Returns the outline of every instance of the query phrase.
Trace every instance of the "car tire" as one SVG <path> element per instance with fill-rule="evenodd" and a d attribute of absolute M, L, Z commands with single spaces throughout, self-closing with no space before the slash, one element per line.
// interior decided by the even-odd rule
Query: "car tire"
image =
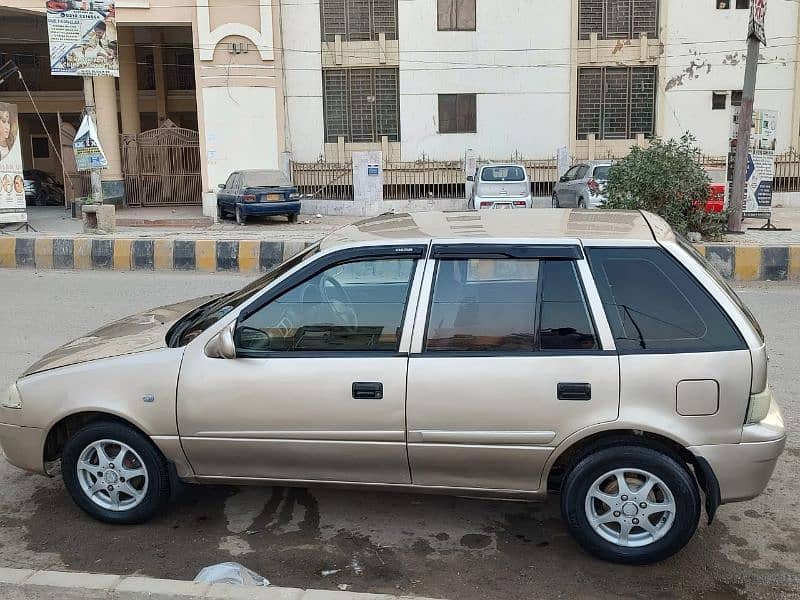
<path fill-rule="evenodd" d="M 238 225 L 243 226 L 246 224 L 246 217 L 243 213 L 240 206 L 238 204 L 235 209 L 235 218 Z"/>
<path fill-rule="evenodd" d="M 577 208 L 580 209 L 584 209 L 586 208 L 586 204 L 584 199 L 583 198 L 579 198 L 577 204 Z"/>
<path fill-rule="evenodd" d="M 167 461 L 160 452 L 146 436 L 128 425 L 109 421 L 96 421 L 87 425 L 71 437 L 65 445 L 62 455 L 62 473 L 65 485 L 75 503 L 88 514 L 99 521 L 115 524 L 138 524 L 149 520 L 170 498 L 170 479 Z M 97 448 L 102 448 L 104 453 L 102 457 Z M 115 460 L 122 455 L 121 462 Z M 96 465 L 97 471 L 90 469 Z"/>
<path fill-rule="evenodd" d="M 599 558 L 616 563 L 636 565 L 651 564 L 665 559 L 682 549 L 694 534 L 700 517 L 701 502 L 697 484 L 686 466 L 675 456 L 643 446 L 618 446 L 591 453 L 576 464 L 565 477 L 561 492 L 561 505 L 562 515 L 571 534 L 586 551 Z M 638 497 L 639 492 L 648 484 L 653 484 L 646 496 Z M 624 487 L 620 486 L 620 472 Z M 667 506 L 671 510 L 658 510 Z M 624 536 L 623 527 L 629 534 Z"/>
<path fill-rule="evenodd" d="M 289 223 L 297 223 L 298 221 L 298 214 L 296 213 L 294 214 L 290 214 L 288 215 L 288 219 Z"/>
<path fill-rule="evenodd" d="M 226 215 L 226 214 L 222 207 L 218 204 L 217 207 L 217 215 L 218 221 L 221 221 L 225 219 Z"/>
<path fill-rule="evenodd" d="M 557 193 L 553 193 L 552 200 L 552 207 L 555 208 L 560 208 L 560 205 Z"/>

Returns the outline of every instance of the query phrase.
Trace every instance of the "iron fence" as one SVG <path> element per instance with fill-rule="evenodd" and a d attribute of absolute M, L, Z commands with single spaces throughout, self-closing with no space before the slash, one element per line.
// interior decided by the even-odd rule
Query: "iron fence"
<path fill-rule="evenodd" d="M 800 150 L 791 149 L 785 153 L 776 155 L 775 160 L 775 174 L 773 188 L 775 192 L 800 192 Z"/>
<path fill-rule="evenodd" d="M 313 197 L 331 200 L 353 200 L 352 163 L 332 163 L 321 161 L 310 163 L 291 162 L 292 181 L 297 188 L 299 193 Z"/>
<path fill-rule="evenodd" d="M 391 162 L 386 164 L 384 168 L 384 200 L 444 199 L 463 198 L 465 194 L 465 174 L 463 161 L 436 161 L 425 159 L 412 162 Z"/>

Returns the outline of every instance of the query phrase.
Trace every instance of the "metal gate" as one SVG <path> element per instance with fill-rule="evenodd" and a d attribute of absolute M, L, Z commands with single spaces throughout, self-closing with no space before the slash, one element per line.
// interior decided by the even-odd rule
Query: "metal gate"
<path fill-rule="evenodd" d="M 126 201 L 128 206 L 152 206 L 197 205 L 202 204 L 202 187 L 199 136 L 197 131 L 173 127 L 164 127 L 133 135 L 123 135 L 121 145 Z"/>

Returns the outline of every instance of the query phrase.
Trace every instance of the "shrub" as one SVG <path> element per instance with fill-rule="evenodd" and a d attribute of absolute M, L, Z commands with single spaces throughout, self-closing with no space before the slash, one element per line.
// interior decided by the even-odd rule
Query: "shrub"
<path fill-rule="evenodd" d="M 710 193 L 710 180 L 699 162 L 701 152 L 697 147 L 693 136 L 687 132 L 678 140 L 653 138 L 648 148 L 633 148 L 629 155 L 611 167 L 607 187 L 607 200 L 602 207 L 608 209 L 646 210 L 662 216 L 679 234 L 684 235 L 691 231 L 696 231 L 707 237 L 718 239 L 723 236 L 726 229 L 727 217 L 726 213 L 706 214 L 704 204 Z"/>

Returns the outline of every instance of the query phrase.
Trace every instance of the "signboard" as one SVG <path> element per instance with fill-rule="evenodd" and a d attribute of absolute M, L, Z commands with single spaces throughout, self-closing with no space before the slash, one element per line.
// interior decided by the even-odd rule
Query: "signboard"
<path fill-rule="evenodd" d="M 753 126 L 751 134 L 746 173 L 745 198 L 743 210 L 745 217 L 751 217 L 770 218 L 771 212 L 775 166 L 777 111 L 757 110 L 753 112 Z M 730 137 L 729 172 L 729 181 L 732 185 L 740 108 L 734 106 L 733 111 Z"/>
<path fill-rule="evenodd" d="M 765 20 L 767 0 L 751 0 L 751 10 L 749 26 L 749 37 L 756 37 L 762 44 L 767 45 L 765 30 Z"/>
<path fill-rule="evenodd" d="M 50 54 L 51 74 L 56 75 L 81 76 L 106 76 L 119 77 L 119 56 L 115 18 L 115 6 L 113 0 L 46 0 L 47 19 Z"/>
<path fill-rule="evenodd" d="M 102 150 L 94 122 L 89 115 L 84 115 L 83 119 L 73 141 L 73 148 L 78 172 L 81 171 L 106 168 L 108 165 L 107 160 Z"/>
<path fill-rule="evenodd" d="M 375 164 L 368 164 L 367 168 L 367 172 L 368 176 L 378 176 L 380 172 L 380 170 L 379 165 Z"/>
<path fill-rule="evenodd" d="M 20 136 L 17 105 L 0 102 L 0 223 L 23 223 L 27 221 Z"/>

